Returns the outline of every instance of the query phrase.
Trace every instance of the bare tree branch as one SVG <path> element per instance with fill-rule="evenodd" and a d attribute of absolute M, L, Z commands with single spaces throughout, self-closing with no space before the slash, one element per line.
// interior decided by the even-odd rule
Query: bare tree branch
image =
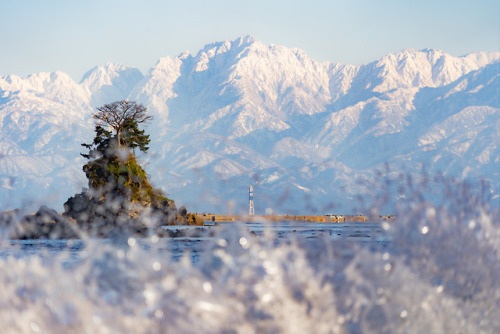
<path fill-rule="evenodd" d="M 147 108 L 140 104 L 138 104 L 134 101 L 122 100 L 124 101 L 117 101 L 110 104 L 105 104 L 104 106 L 97 108 L 97 112 L 92 117 L 96 119 L 104 125 L 112 128 L 116 133 L 118 141 L 118 145 L 120 145 L 121 133 L 124 128 L 124 126 L 127 122 L 132 121 L 140 124 L 152 120 L 152 116 L 147 115 Z"/>

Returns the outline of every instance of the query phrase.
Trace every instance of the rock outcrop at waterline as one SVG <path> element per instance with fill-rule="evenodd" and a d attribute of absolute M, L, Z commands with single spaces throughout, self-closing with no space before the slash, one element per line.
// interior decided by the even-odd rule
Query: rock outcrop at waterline
<path fill-rule="evenodd" d="M 203 221 L 194 215 L 188 213 L 183 206 L 178 211 L 172 203 L 162 211 L 158 208 L 147 207 L 123 208 L 116 204 L 112 207 L 106 207 L 105 204 L 90 200 L 91 207 L 85 207 L 85 210 L 71 212 L 78 215 L 78 220 L 65 213 L 61 214 L 43 205 L 36 213 L 23 214 L 18 210 L 0 213 L 0 234 L 3 238 L 17 240 L 40 239 L 76 239 L 88 237 L 111 238 L 126 235 L 137 237 L 146 237 L 154 235 L 161 237 L 175 237 L 182 236 L 178 231 L 162 229 L 164 225 L 203 225 Z M 83 194 L 71 198 L 79 198 L 71 201 L 73 210 L 84 203 Z M 85 206 L 80 206 L 81 210 Z"/>
<path fill-rule="evenodd" d="M 135 154 L 136 150 L 144 153 L 148 152 L 149 136 L 138 127 L 152 118 L 147 112 L 147 108 L 133 101 L 124 100 L 111 103 L 98 108 L 96 113 L 92 117 L 98 120 L 95 129 L 95 137 L 91 143 L 80 144 L 89 150 L 87 154 L 80 154 L 89 161 L 82 167 L 89 182 L 89 189 L 68 199 L 64 205 L 65 215 L 74 219 L 82 231 L 89 234 L 108 235 L 117 229 L 122 230 L 129 230 L 135 233 L 143 234 L 162 225 L 203 225 L 203 221 L 192 214 L 188 214 L 186 209 L 177 210 L 174 201 L 170 199 L 159 189 L 152 186 L 145 171 L 138 162 Z"/>
<path fill-rule="evenodd" d="M 161 191 L 151 185 L 144 170 L 137 162 L 133 155 L 128 155 L 127 159 L 123 160 L 116 156 L 107 152 L 103 157 L 89 162 L 83 168 L 89 181 L 89 188 L 69 198 L 64 204 L 64 215 L 73 219 L 81 230 L 86 233 L 106 236 L 116 230 L 127 230 L 133 233 L 145 234 L 163 225 L 204 225 L 202 220 L 195 215 L 188 213 L 184 207 L 178 210 L 174 201 L 166 197 Z"/>
<path fill-rule="evenodd" d="M 17 210 L 0 213 L 0 220 L 1 234 L 3 238 L 12 239 L 72 239 L 79 238 L 81 234 L 79 233 L 78 228 L 70 219 L 43 205 L 36 213 L 23 215 Z"/>
<path fill-rule="evenodd" d="M 121 193 L 107 189 L 110 191 L 100 192 L 86 190 L 69 198 L 64 205 L 65 212 L 61 214 L 43 205 L 36 213 L 23 214 L 18 210 L 0 213 L 0 233 L 3 238 L 12 239 L 70 239 L 86 237 L 100 237 L 107 238 L 126 234 L 138 237 L 144 237 L 155 235 L 161 237 L 178 236 L 171 231 L 166 231 L 162 226 L 180 225 L 203 226 L 204 222 L 194 214 L 188 213 L 185 207 L 177 208 L 174 201 L 162 196 L 144 196 L 133 200 Z"/>
<path fill-rule="evenodd" d="M 183 207 L 177 209 L 174 201 L 164 198 L 158 198 L 151 201 L 131 201 L 125 197 L 111 193 L 109 193 L 105 196 L 94 195 L 87 191 L 76 195 L 68 199 L 64 206 L 65 210 L 64 215 L 74 220 L 81 231 L 87 234 L 94 235 L 105 236 L 116 233 L 116 231 L 126 231 L 133 234 L 147 235 L 149 233 L 159 233 L 158 229 L 162 226 L 171 225 L 187 225 L 204 226 L 203 221 L 195 215 L 190 213 Z"/>

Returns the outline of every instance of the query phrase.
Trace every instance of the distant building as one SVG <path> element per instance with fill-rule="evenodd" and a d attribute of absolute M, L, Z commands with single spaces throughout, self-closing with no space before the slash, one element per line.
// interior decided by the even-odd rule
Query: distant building
<path fill-rule="evenodd" d="M 253 188 L 251 185 L 249 188 L 249 216 L 251 216 L 255 215 L 254 208 L 253 192 Z"/>

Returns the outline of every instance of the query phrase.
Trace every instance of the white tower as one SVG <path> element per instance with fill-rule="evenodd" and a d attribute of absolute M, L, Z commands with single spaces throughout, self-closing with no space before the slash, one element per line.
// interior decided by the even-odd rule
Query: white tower
<path fill-rule="evenodd" d="M 254 207 L 253 192 L 253 188 L 251 185 L 249 188 L 249 216 L 253 216 L 255 214 L 254 211 Z"/>

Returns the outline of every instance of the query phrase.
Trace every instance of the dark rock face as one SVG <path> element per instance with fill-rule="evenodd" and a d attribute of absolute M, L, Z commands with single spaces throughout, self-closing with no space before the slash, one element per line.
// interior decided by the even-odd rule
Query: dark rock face
<path fill-rule="evenodd" d="M 185 222 L 185 224 L 177 224 L 179 223 L 173 224 L 169 224 L 172 225 L 181 225 L 200 226 L 204 226 L 204 224 L 203 220 L 199 218 L 196 214 L 190 213 L 189 214 L 187 210 L 183 205 L 179 210 L 178 212 L 181 217 L 181 221 Z"/>
<path fill-rule="evenodd" d="M 104 196 L 93 195 L 88 192 L 83 192 L 68 199 L 64 206 L 65 209 L 64 216 L 74 219 L 80 231 L 90 236 L 108 237 L 120 233 L 128 233 L 141 236 L 145 236 L 153 234 L 163 235 L 164 231 L 160 226 L 171 225 L 189 225 L 204 226 L 203 221 L 193 214 L 189 214 L 183 206 L 178 211 L 173 200 L 157 200 L 153 202 L 143 202 L 135 203 L 131 202 L 125 197 L 108 193 Z"/>
<path fill-rule="evenodd" d="M 61 214 L 43 205 L 36 213 L 22 215 L 18 210 L 0 213 L 0 231 L 2 236 L 11 239 L 25 240 L 30 239 L 72 239 L 86 237 L 99 237 L 112 238 L 126 234 L 136 237 L 147 237 L 153 235 L 161 237 L 173 237 L 186 236 L 184 231 L 164 230 L 161 226 L 170 225 L 185 225 L 204 226 L 203 221 L 194 214 L 189 214 L 183 206 L 177 211 L 174 201 L 167 201 L 148 205 L 136 204 L 116 198 L 112 201 L 108 198 L 99 200 L 85 193 L 81 193 L 70 198 L 65 204 L 65 212 Z"/>
<path fill-rule="evenodd" d="M 80 234 L 75 223 L 70 219 L 59 214 L 56 211 L 43 205 L 35 214 L 20 216 L 18 211 L 0 214 L 0 224 L 4 230 L 4 235 L 6 235 L 11 239 L 70 239 L 79 238 Z"/>
<path fill-rule="evenodd" d="M 0 232 L 3 237 L 10 239 L 24 240 L 35 239 L 76 239 L 84 237 L 94 237 L 111 238 L 126 235 L 137 237 L 146 237 L 154 235 L 161 237 L 176 237 L 195 236 L 203 232 L 195 230 L 189 231 L 165 230 L 160 226 L 169 225 L 189 225 L 204 226 L 203 221 L 194 215 L 189 213 L 184 209 L 177 210 L 173 204 L 156 207 L 129 207 L 124 211 L 123 203 L 110 206 L 87 197 L 82 193 L 68 199 L 67 212 L 60 214 L 44 205 L 35 213 L 22 215 L 18 210 L 0 213 Z"/>
<path fill-rule="evenodd" d="M 164 230 L 160 226 L 171 225 L 204 225 L 202 221 L 193 214 L 189 214 L 185 208 L 177 209 L 173 200 L 168 199 L 161 190 L 153 187 L 149 181 L 145 171 L 136 160 L 135 155 L 125 144 L 116 146 L 119 140 L 110 133 L 96 126 L 96 137 L 93 144 L 82 144 L 89 149 L 89 154 L 81 154 L 90 161 L 82 167 L 89 181 L 89 189 L 68 199 L 64 205 L 65 211 L 64 215 L 75 220 L 78 227 L 86 234 L 106 237 L 118 233 L 128 233 L 146 235 L 153 233 L 160 234 Z"/>

